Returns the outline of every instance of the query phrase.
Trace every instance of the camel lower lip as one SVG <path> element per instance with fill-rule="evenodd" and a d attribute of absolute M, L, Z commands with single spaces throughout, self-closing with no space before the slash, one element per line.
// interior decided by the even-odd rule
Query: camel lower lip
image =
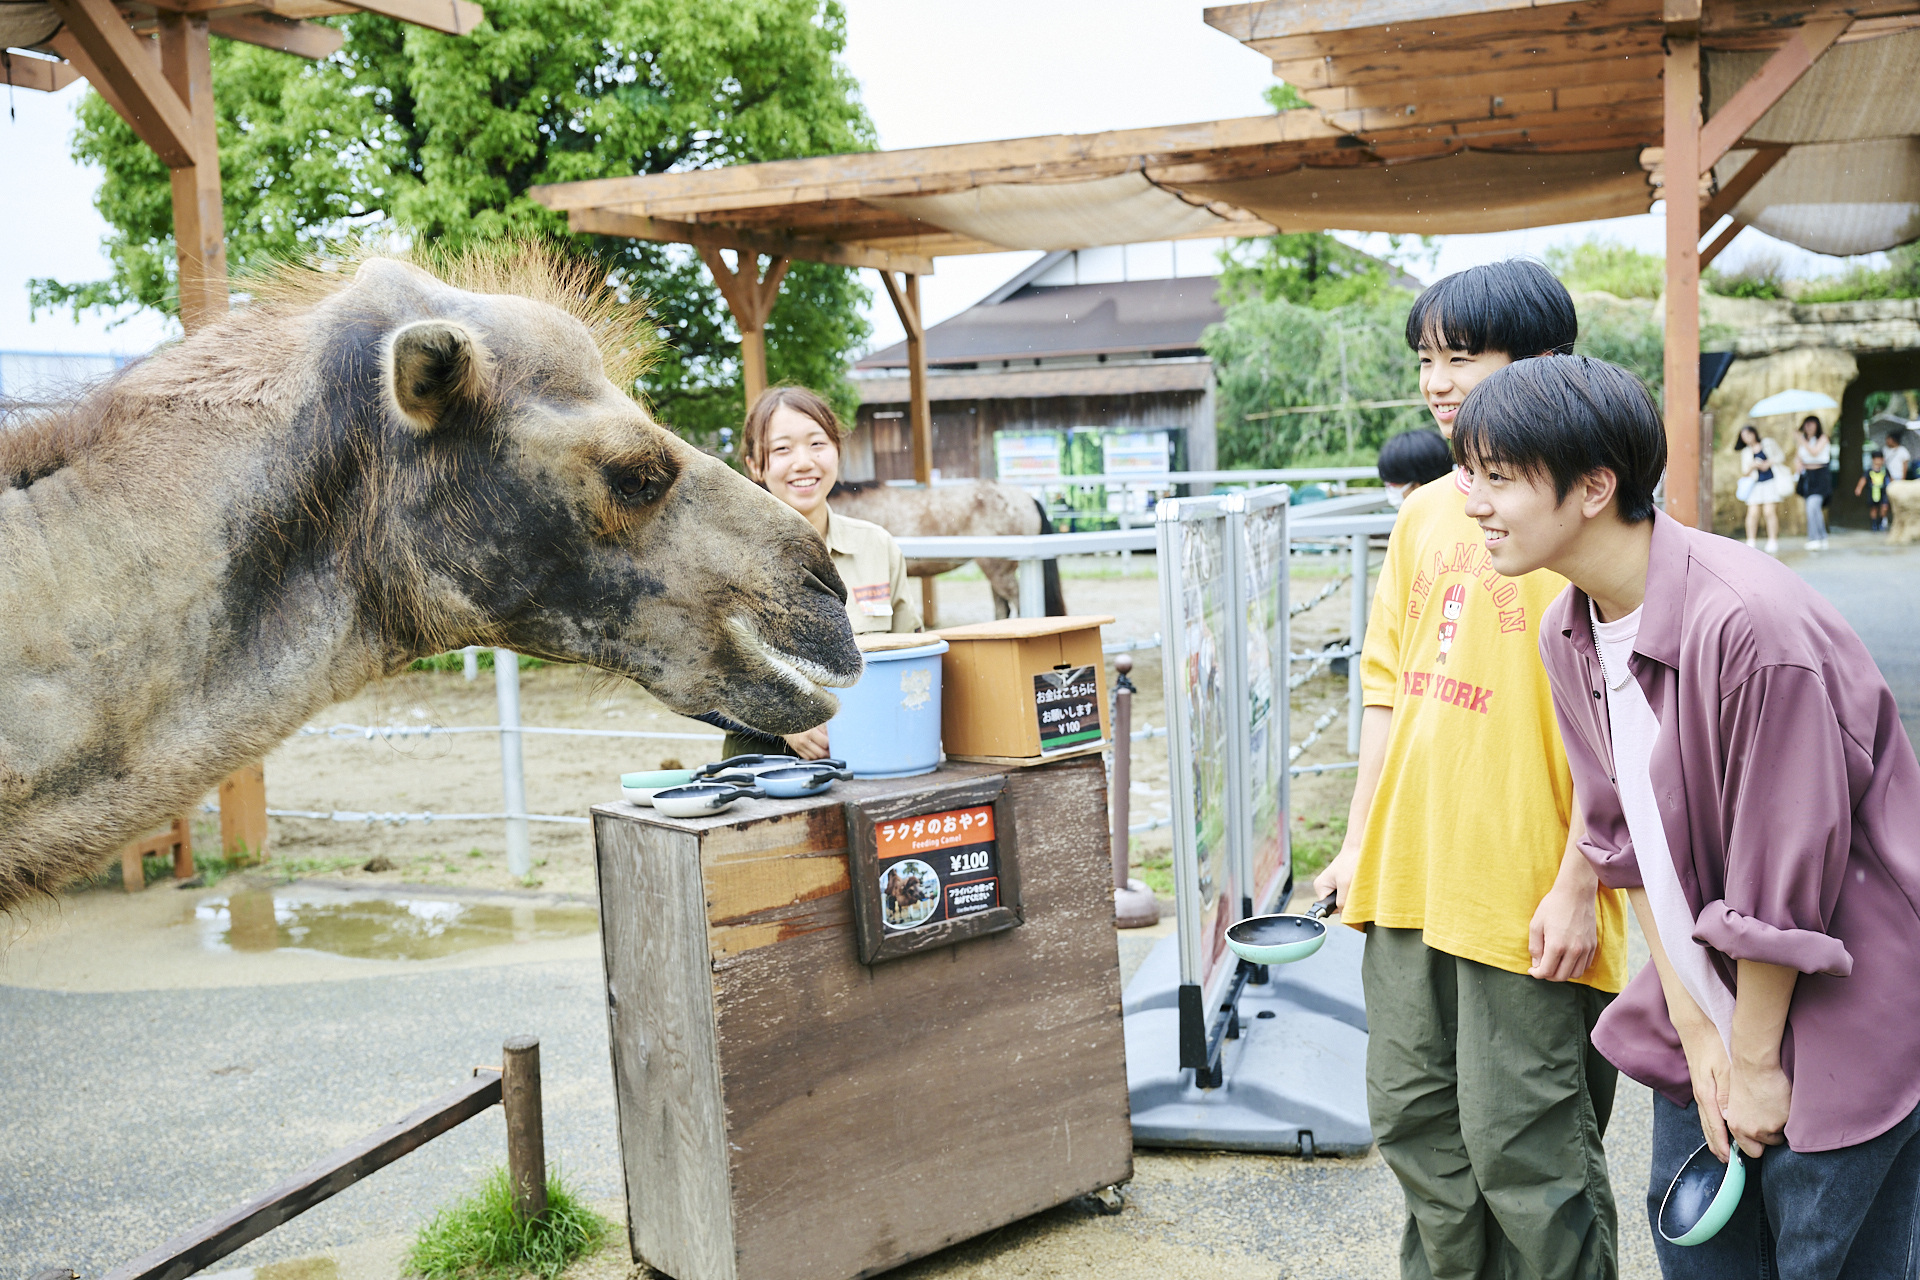
<path fill-rule="evenodd" d="M 728 622 L 739 638 L 777 673 L 808 696 L 821 694 L 829 687 L 850 687 L 858 681 L 858 672 L 851 678 L 844 677 L 806 658 L 773 647 L 765 642 L 747 621 L 733 617 Z"/>

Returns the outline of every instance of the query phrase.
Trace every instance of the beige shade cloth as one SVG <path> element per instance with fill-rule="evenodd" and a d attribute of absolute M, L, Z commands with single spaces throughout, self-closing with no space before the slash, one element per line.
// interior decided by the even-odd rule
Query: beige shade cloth
<path fill-rule="evenodd" d="M 1383 166 L 1297 169 L 1283 174 L 1185 187 L 1191 194 L 1238 205 L 1287 232 L 1334 229 L 1430 234 L 1480 233 L 1640 214 L 1648 211 L 1652 192 L 1635 149 L 1565 154 L 1465 151 L 1442 157 Z"/>
<path fill-rule="evenodd" d="M 1772 236 L 1816 252 L 1835 255 L 1863 254 L 1894 247 L 1920 236 L 1920 138 L 1898 137 L 1868 141 L 1818 144 L 1795 148 L 1762 178 L 1734 210 L 1732 216 Z M 1736 153 L 1715 170 L 1723 185 L 1752 153 Z"/>
<path fill-rule="evenodd" d="M 1889 249 L 1920 236 L 1920 43 L 1920 41 L 1919 30 L 1831 48 L 1746 134 L 1750 140 L 1794 144 L 1794 149 L 1763 177 L 1733 212 L 1734 217 L 1774 237 L 1825 255 L 1854 255 Z M 1764 64 L 1767 53 L 1710 51 L 1707 58 L 1708 90 L 1712 103 L 1724 103 Z M 1753 154 L 1736 151 L 1715 167 L 1715 177 L 1723 187 Z"/>
<path fill-rule="evenodd" d="M 0 0 L 0 48 L 31 48 L 51 37 L 62 25 L 60 17 L 49 4 L 35 0 Z"/>
<path fill-rule="evenodd" d="M 1010 249 L 1074 249 L 1103 245 L 1233 234 L 1232 222 L 1158 187 L 1137 171 L 1083 182 L 987 185 L 949 194 L 901 197 L 863 197 L 864 202 Z"/>
<path fill-rule="evenodd" d="M 1784 96 L 1745 133 L 1749 140 L 1798 144 L 1901 137 L 1920 134 L 1920 30 L 1830 48 Z M 1709 111 L 1727 101 L 1767 60 L 1769 53 L 1707 51 Z"/>

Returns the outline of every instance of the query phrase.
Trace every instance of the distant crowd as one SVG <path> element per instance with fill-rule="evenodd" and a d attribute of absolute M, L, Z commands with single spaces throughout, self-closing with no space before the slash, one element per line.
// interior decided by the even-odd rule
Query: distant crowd
<path fill-rule="evenodd" d="M 1750 422 L 1742 426 L 1734 447 L 1739 456 L 1741 472 L 1736 495 L 1748 505 L 1745 526 L 1747 544 L 1755 547 L 1760 523 L 1764 519 L 1767 533 L 1766 552 L 1778 551 L 1778 505 L 1792 494 L 1805 502 L 1808 550 L 1823 550 L 1827 545 L 1826 505 L 1831 501 L 1839 460 L 1820 417 L 1810 414 L 1800 423 L 1798 444 L 1790 460 L 1780 446 Z M 1889 486 L 1892 481 L 1912 478 L 1914 463 L 1902 429 L 1885 433 L 1883 447 L 1872 447 L 1864 473 L 1856 480 L 1854 495 L 1868 497 L 1870 529 L 1878 533 L 1889 528 L 1891 512 Z"/>

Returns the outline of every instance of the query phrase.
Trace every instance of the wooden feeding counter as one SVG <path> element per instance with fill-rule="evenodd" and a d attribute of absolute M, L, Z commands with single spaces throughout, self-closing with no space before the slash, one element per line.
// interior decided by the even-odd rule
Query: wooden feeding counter
<path fill-rule="evenodd" d="M 623 802 L 593 808 L 614 1075 L 633 1255 L 677 1280 L 846 1280 L 879 1272 L 1131 1176 L 1131 1147 L 1103 763 L 1089 756 L 1022 769 L 955 763 L 915 778 L 843 782 L 822 797 L 746 801 L 715 817 L 679 821 Z"/>

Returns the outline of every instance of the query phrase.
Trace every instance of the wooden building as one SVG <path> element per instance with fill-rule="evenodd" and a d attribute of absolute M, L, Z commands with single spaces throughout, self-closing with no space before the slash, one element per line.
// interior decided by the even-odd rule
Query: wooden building
<path fill-rule="evenodd" d="M 927 384 L 932 416 L 934 478 L 995 477 L 997 434 L 1089 431 L 1167 437 L 1170 465 L 1211 469 L 1215 464 L 1213 369 L 1199 342 L 1203 331 L 1222 317 L 1215 272 L 1220 241 L 1154 243 L 1047 253 L 969 309 L 926 330 Z M 862 403 L 847 458 L 848 479 L 912 480 L 909 354 L 904 340 L 855 362 Z"/>

